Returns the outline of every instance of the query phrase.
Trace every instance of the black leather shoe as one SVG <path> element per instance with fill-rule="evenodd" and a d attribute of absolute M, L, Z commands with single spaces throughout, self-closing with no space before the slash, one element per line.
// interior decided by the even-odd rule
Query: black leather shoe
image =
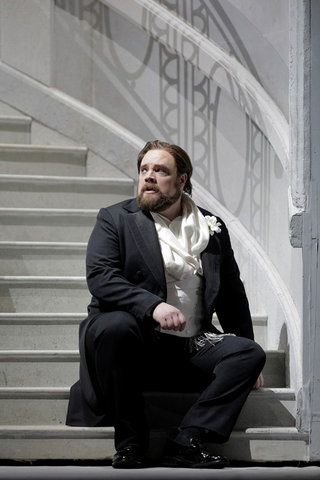
<path fill-rule="evenodd" d="M 135 469 L 144 467 L 144 460 L 143 456 L 137 447 L 129 446 L 119 450 L 114 456 L 112 462 L 112 467 L 118 469 Z"/>
<path fill-rule="evenodd" d="M 194 468 L 204 468 L 217 469 L 229 466 L 229 462 L 227 458 L 223 456 L 215 456 L 210 454 L 205 448 L 202 442 L 196 436 L 190 440 L 190 446 L 184 446 L 171 440 L 165 445 L 161 462 L 162 466 L 171 467 Z"/>

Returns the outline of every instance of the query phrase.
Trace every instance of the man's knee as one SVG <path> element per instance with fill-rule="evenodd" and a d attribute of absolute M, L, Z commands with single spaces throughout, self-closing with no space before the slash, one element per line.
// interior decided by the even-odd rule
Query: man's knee
<path fill-rule="evenodd" d="M 138 320 L 128 313 L 121 311 L 116 311 L 110 312 L 101 313 L 95 320 L 88 329 L 88 334 L 96 339 L 106 338 L 113 342 L 121 342 L 127 339 L 135 336 L 139 336 L 139 331 Z"/>
<path fill-rule="evenodd" d="M 260 372 L 262 370 L 265 364 L 266 360 L 266 354 L 262 347 L 256 342 L 254 340 L 246 339 L 245 338 L 247 345 L 246 349 L 248 352 L 248 356 L 249 354 L 253 364 L 258 366 L 260 368 Z"/>
<path fill-rule="evenodd" d="M 255 365 L 259 366 L 262 370 L 266 360 L 266 356 L 265 352 L 260 345 L 253 340 L 242 337 L 228 337 L 229 341 L 233 344 L 231 348 L 230 353 L 233 349 L 233 353 L 237 356 L 240 355 L 244 355 L 244 358 L 254 366 Z"/>

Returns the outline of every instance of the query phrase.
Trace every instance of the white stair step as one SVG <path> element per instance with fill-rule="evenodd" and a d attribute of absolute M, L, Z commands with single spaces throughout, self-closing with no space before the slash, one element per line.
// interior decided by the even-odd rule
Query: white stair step
<path fill-rule="evenodd" d="M 86 163 L 87 149 L 84 147 L 62 147 L 42 145 L 16 145 L 12 144 L 4 145 L 0 145 L 0 174 L 35 175 L 81 176 L 85 176 L 86 172 Z"/>
<path fill-rule="evenodd" d="M 2 350 L 0 353 L 0 361 L 2 374 L 0 377 L 0 387 L 69 387 L 79 378 L 79 354 L 77 350 L 53 350 L 49 351 L 31 350 L 22 351 L 14 350 Z M 267 351 L 267 361 L 264 370 L 265 388 L 285 388 L 284 351 Z"/>
<path fill-rule="evenodd" d="M 79 353 L 76 351 L 61 351 L 56 350 L 52 351 L 0 351 L 1 374 L 0 379 L 0 387 L 70 387 L 79 377 Z"/>
<path fill-rule="evenodd" d="M 87 306 L 90 302 L 91 296 L 88 290 L 85 277 L 73 277 L 25 276 L 19 276 L 15 277 L 11 276 L 4 276 L 0 278 L 0 312 L 70 312 L 81 312 L 86 311 Z"/>
<path fill-rule="evenodd" d="M 32 313 L 28 314 L 24 313 L 20 314 L 16 313 L 12 313 L 0 314 L 0 350 L 72 350 L 78 348 L 78 338 L 79 324 L 87 315 L 85 309 L 82 313 Z"/>
<path fill-rule="evenodd" d="M 81 208 L 92 209 L 110 205 L 121 201 L 134 195 L 134 181 L 130 179 L 106 179 L 83 177 L 76 177 L 24 175 L 0 175 L 0 205 L 12 208 L 22 206 L 32 208 Z"/>
<path fill-rule="evenodd" d="M 256 391 L 254 389 L 249 396 L 242 410 L 236 425 L 236 429 L 242 430 L 252 427 L 295 427 L 296 408 L 295 393 L 293 389 L 285 388 L 262 388 Z M 192 405 L 196 402 L 199 393 L 149 392 L 146 395 L 146 405 L 150 425 L 156 428 L 169 428 L 174 427 L 178 428 L 184 416 Z"/>
<path fill-rule="evenodd" d="M 83 242 L 34 242 L 14 241 L 8 242 L 0 241 L 0 272 L 6 276 L 29 275 L 33 276 L 38 275 L 42 275 L 48 272 L 53 276 L 70 275 L 70 271 L 75 276 L 85 276 L 85 259 L 87 243 Z"/>
<path fill-rule="evenodd" d="M 88 460 L 111 459 L 115 453 L 114 446 L 114 429 L 110 427 L 97 427 L 93 428 L 58 426 L 1 426 L 0 431 L 0 439 L 1 443 L 0 458 L 5 459 L 23 460 L 28 461 L 40 459 L 57 459 Z M 221 445 L 208 445 L 214 454 L 226 454 L 230 460 L 248 462 L 265 462 L 308 461 L 308 435 L 299 432 L 294 428 L 251 428 L 244 431 L 234 431 L 228 443 Z M 168 431 L 151 431 L 150 456 L 157 458 L 161 455 L 163 446 L 168 437 Z"/>
<path fill-rule="evenodd" d="M 267 327 L 268 323 L 266 315 L 262 315 L 254 314 L 256 315 L 252 315 L 252 318 L 254 330 L 254 334 L 255 340 L 262 348 L 266 349 L 267 347 Z M 213 321 L 213 325 L 221 331 L 221 327 L 218 320 L 214 314 Z"/>
<path fill-rule="evenodd" d="M 0 350 L 34 350 L 52 350 L 56 349 L 63 350 L 77 349 L 78 345 L 78 336 L 79 324 L 87 315 L 85 310 L 80 313 L 13 313 L 0 313 Z M 254 330 L 261 327 L 261 315 L 253 315 L 253 320 Z M 266 345 L 262 345 L 264 349 Z"/>
<path fill-rule="evenodd" d="M 98 209 L 79 209 L 23 208 L 0 208 L 0 241 L 61 241 L 65 242 L 74 241 L 87 242 L 96 220 Z"/>
<path fill-rule="evenodd" d="M 31 128 L 32 120 L 29 116 L 11 115 L 0 115 L 0 143 L 13 144 L 30 144 Z"/>
<path fill-rule="evenodd" d="M 69 388 L 23 388 L 0 388 L 0 425 L 54 425 L 65 424 L 69 395 Z M 278 427 L 295 427 L 295 392 L 290 389 L 267 389 L 263 388 L 258 391 L 252 391 L 248 398 L 236 424 L 236 429 L 244 430 L 250 427 L 263 427 L 267 426 Z M 146 409 L 150 424 L 152 428 L 169 428 L 178 427 L 184 415 L 196 400 L 198 394 L 149 393 L 145 393 L 146 401 Z"/>

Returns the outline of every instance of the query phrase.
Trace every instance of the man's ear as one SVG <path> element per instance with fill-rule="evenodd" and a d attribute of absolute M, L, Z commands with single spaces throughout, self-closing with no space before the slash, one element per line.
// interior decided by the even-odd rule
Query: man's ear
<path fill-rule="evenodd" d="M 181 175 L 179 181 L 179 182 L 181 189 L 183 189 L 187 181 L 188 177 L 186 173 L 185 173 Z"/>

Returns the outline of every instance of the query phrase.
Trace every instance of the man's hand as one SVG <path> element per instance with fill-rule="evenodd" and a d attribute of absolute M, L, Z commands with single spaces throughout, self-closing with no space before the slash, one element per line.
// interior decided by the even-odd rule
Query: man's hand
<path fill-rule="evenodd" d="M 154 310 L 152 315 L 154 320 L 158 322 L 163 330 L 168 330 L 181 331 L 185 328 L 186 320 L 184 316 L 180 311 L 180 310 L 169 304 L 163 302 L 158 304 Z"/>
<path fill-rule="evenodd" d="M 261 372 L 253 388 L 254 390 L 258 390 L 259 388 L 263 387 L 264 383 L 264 379 L 262 374 Z"/>

